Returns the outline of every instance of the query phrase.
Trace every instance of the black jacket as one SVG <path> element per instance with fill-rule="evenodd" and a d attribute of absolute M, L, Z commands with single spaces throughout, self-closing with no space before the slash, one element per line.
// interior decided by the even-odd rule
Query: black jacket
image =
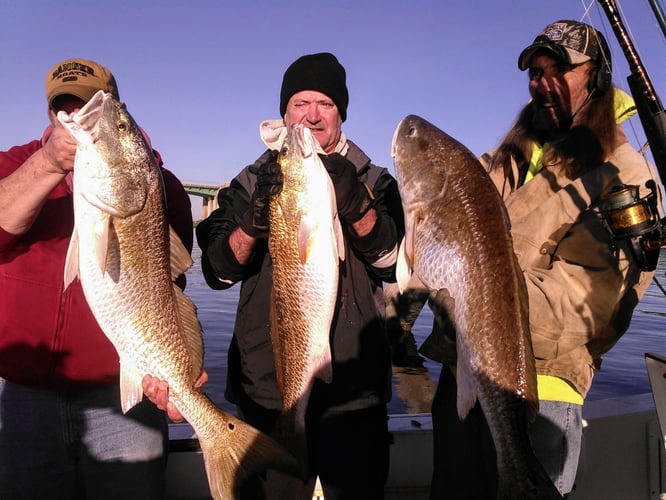
<path fill-rule="evenodd" d="M 309 402 L 325 410 L 358 409 L 390 400 L 390 353 L 384 325 L 385 309 L 382 287 L 383 281 L 395 281 L 395 266 L 398 244 L 404 233 L 403 214 L 396 182 L 387 169 L 373 165 L 368 157 L 349 140 L 349 151 L 347 157 L 357 168 L 359 178 L 373 190 L 379 220 L 369 235 L 359 238 L 343 222 L 346 258 L 341 267 L 338 303 L 331 330 L 331 344 L 333 361 L 333 380 L 329 385 L 317 380 Z M 258 240 L 252 259 L 247 265 L 239 265 L 228 245 L 229 234 L 238 226 L 238 221 L 248 207 L 256 176 L 249 172 L 249 165 L 218 196 L 219 208 L 197 226 L 197 239 L 202 251 L 202 269 L 207 282 L 213 289 L 225 289 L 242 280 L 233 338 L 229 353 L 226 399 L 236 403 L 240 395 L 246 395 L 265 408 L 281 410 L 281 398 L 276 379 L 269 328 L 269 303 L 272 284 L 272 266 L 266 240 Z M 262 164 L 270 156 L 267 150 L 254 164 Z"/>

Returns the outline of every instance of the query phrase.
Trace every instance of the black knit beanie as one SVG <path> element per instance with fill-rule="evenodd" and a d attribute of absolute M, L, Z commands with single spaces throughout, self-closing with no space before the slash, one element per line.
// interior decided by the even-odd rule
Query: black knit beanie
<path fill-rule="evenodd" d="M 289 66 L 284 75 L 280 95 L 280 114 L 284 118 L 288 101 L 295 93 L 305 90 L 319 91 L 332 99 L 337 107 L 343 122 L 346 120 L 349 97 L 346 85 L 346 73 L 344 68 L 332 53 L 319 53 L 302 56 Z"/>

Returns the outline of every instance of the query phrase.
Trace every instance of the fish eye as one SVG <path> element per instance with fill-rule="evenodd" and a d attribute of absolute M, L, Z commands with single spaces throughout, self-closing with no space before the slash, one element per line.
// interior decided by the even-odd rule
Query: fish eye
<path fill-rule="evenodd" d="M 412 136 L 416 135 L 416 128 L 414 127 L 410 127 L 407 135 L 410 137 L 414 137 Z"/>
<path fill-rule="evenodd" d="M 121 121 L 120 121 L 117 126 L 118 130 L 122 131 L 123 132 L 127 130 L 128 128 L 127 124 L 125 122 Z"/>

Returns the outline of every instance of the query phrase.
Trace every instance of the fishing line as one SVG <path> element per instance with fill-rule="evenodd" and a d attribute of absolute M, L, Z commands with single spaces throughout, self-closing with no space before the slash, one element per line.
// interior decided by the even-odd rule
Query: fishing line
<path fill-rule="evenodd" d="M 645 167 L 657 183 L 661 184 L 662 194 L 664 179 L 661 179 L 664 161 L 663 136 L 658 135 L 664 122 L 663 117 L 663 108 L 656 93 L 652 86 L 647 70 L 642 63 L 638 49 L 632 41 L 634 37 L 619 0 L 592 0 L 586 5 L 585 0 L 580 0 L 584 11 L 583 18 L 587 18 L 589 24 L 594 26 L 589 15 L 593 3 L 597 3 L 597 11 L 602 20 L 598 31 L 603 34 L 607 40 L 615 39 L 622 50 L 623 57 L 616 58 L 616 62 L 626 60 L 630 75 L 625 79 L 619 78 L 617 82 L 613 82 L 617 88 L 632 96 L 642 90 L 645 94 L 645 99 L 634 97 L 640 101 L 634 104 L 633 111 L 638 117 L 641 124 L 640 133 L 635 124 L 635 119 L 630 119 L 626 122 L 633 138 L 635 144 L 639 145 L 638 149 L 645 161 Z M 647 153 L 648 149 L 659 173 L 654 178 Z M 666 292 L 654 275 L 652 279 L 666 297 Z M 611 58 L 616 57 L 613 48 L 609 43 L 607 48 Z M 658 201 L 654 198 L 651 206 L 655 213 L 659 211 L 657 207 Z M 651 264 L 656 267 L 658 256 Z M 607 33 L 612 27 L 612 37 Z M 663 242 L 663 232 L 658 241 Z M 612 67 L 609 61 L 605 61 L 608 67 Z M 619 73 L 617 63 L 614 72 Z M 607 54 L 602 51 L 602 57 L 606 58 Z M 661 201 L 662 213 L 664 200 Z M 609 22 L 603 23 L 604 17 Z M 618 103 L 616 94 L 616 108 Z M 652 195 L 656 195 L 655 189 Z M 622 81 L 622 85 L 617 84 Z"/>
<path fill-rule="evenodd" d="M 656 277 L 656 273 L 653 277 L 653 281 L 661 291 L 664 296 L 666 296 L 666 290 L 659 282 Z M 666 272 L 665 275 L 666 277 Z"/>
<path fill-rule="evenodd" d="M 598 0 L 591 0 L 586 4 L 586 0 L 581 0 L 581 4 L 583 11 L 580 21 L 585 22 L 603 33 L 607 40 L 616 40 L 615 34 L 609 31 L 609 26 L 604 22 L 605 16 L 599 3 Z M 649 149 L 649 145 L 647 140 L 644 135 L 638 132 L 643 128 L 638 129 L 635 125 L 635 119 L 630 118 L 626 122 L 629 128 L 640 153 L 644 157 Z M 615 5 L 617 6 L 618 12 L 623 19 L 629 35 L 634 40 L 634 36 L 631 27 L 627 22 L 622 6 L 619 0 L 615 0 Z M 613 79 L 613 85 L 618 88 L 631 95 L 631 91 L 626 80 L 623 78 Z M 618 61 L 624 60 L 624 54 L 621 54 L 622 57 L 617 57 L 612 43 L 608 43 L 612 58 Z M 592 18 L 590 11 L 595 4 L 596 6 L 596 11 L 601 21 L 600 23 L 595 23 Z M 600 28 L 594 24 L 601 24 Z M 606 61 L 607 65 L 610 62 Z"/>
<path fill-rule="evenodd" d="M 594 26 L 589 13 L 593 3 L 597 3 L 597 12 L 601 19 L 599 31 L 603 33 L 607 40 L 615 39 L 622 50 L 621 57 L 617 57 L 613 45 L 608 44 L 608 49 L 616 62 L 625 61 L 628 65 L 629 75 L 626 79 L 622 78 L 613 79 L 614 86 L 629 95 L 633 96 L 630 79 L 641 81 L 640 76 L 644 71 L 649 91 L 651 86 L 647 70 L 641 63 L 640 53 L 633 42 L 634 38 L 631 27 L 628 23 L 621 4 L 619 0 L 614 0 L 608 3 L 601 0 L 591 0 L 586 7 L 585 0 L 580 0 L 584 10 L 583 17 L 587 18 L 589 24 Z M 654 174 L 650 166 L 650 159 L 648 155 L 648 150 L 653 162 L 659 172 L 660 167 L 658 163 L 661 159 L 662 153 L 658 148 L 656 154 L 659 158 L 655 157 L 655 150 L 650 147 L 649 133 L 646 129 L 635 103 L 633 111 L 634 115 L 625 120 L 627 135 L 631 137 L 636 148 L 645 161 L 644 165 L 652 178 Z M 613 20 L 604 10 L 610 5 L 615 9 L 617 18 Z M 661 187 L 661 192 L 664 193 L 664 180 L 660 171 L 655 180 Z M 616 34 L 614 22 L 618 22 L 624 31 L 620 41 L 620 34 Z M 661 203 L 661 213 L 664 211 L 665 198 Z M 618 64 L 615 64 L 615 73 L 619 74 Z M 639 129 L 636 125 L 636 118 L 641 125 Z M 612 33 L 607 33 L 612 27 Z M 632 62 L 636 67 L 632 67 Z"/>

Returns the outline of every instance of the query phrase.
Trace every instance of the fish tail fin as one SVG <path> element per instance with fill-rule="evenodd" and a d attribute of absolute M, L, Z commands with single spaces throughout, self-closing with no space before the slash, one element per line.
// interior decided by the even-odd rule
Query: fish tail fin
<path fill-rule="evenodd" d="M 498 485 L 497 498 L 528 500 L 564 500 L 562 496 L 535 453 L 528 438 L 527 429 L 520 433 L 524 440 L 521 445 L 516 439 L 512 442 L 510 447 L 496 443 L 496 450 L 500 450 L 497 456 L 497 469 Z"/>
<path fill-rule="evenodd" d="M 205 467 L 212 497 L 216 500 L 234 500 L 234 493 L 245 480 L 269 468 L 273 468 L 288 473 L 299 474 L 298 464 L 293 456 L 282 446 L 273 439 L 246 423 L 220 410 L 217 417 L 208 429 L 206 437 L 199 435 L 199 441 L 204 457 Z"/>
<path fill-rule="evenodd" d="M 288 410 L 282 412 L 279 416 L 273 431 L 271 435 L 290 452 L 297 461 L 297 469 L 294 471 L 301 479 L 306 480 L 308 473 L 308 460 L 307 443 L 305 427 L 305 408 L 301 405 L 297 405 Z"/>
<path fill-rule="evenodd" d="M 564 500 L 562 496 L 553 482 L 539 463 L 533 462 L 533 468 L 528 471 L 526 475 L 522 476 L 508 475 L 498 471 L 498 486 L 497 499 L 503 499 L 538 500 Z M 515 477 L 520 477 L 520 481 L 516 481 Z"/>

